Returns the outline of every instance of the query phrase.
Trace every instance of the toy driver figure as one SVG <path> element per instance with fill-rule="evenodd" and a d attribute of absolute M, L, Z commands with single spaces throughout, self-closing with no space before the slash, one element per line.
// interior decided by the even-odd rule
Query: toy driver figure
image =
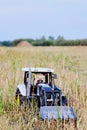
<path fill-rule="evenodd" d="M 45 76 L 44 75 L 40 73 L 41 74 L 36 74 L 35 78 L 35 82 L 34 82 L 36 86 L 40 83 L 43 83 L 45 80 Z"/>

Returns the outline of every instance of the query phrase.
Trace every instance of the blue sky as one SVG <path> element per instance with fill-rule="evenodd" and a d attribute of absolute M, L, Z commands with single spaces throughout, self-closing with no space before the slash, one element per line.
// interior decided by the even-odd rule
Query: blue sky
<path fill-rule="evenodd" d="M 44 35 L 47 39 L 49 37 L 47 36 L 52 36 L 56 39 L 59 35 L 64 36 L 65 39 L 82 39 L 87 38 L 87 0 L 0 0 L 0 41 L 7 40 L 12 40 L 22 38 L 39 38 Z"/>

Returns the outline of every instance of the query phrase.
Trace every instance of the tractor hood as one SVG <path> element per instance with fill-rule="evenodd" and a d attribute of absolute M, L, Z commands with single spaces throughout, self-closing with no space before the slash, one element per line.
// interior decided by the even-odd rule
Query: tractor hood
<path fill-rule="evenodd" d="M 71 119 L 75 119 L 76 121 L 77 117 L 77 116 L 73 108 L 74 107 L 62 106 L 42 106 L 44 107 L 40 107 L 40 116 L 43 120 L 48 119 L 48 120 L 55 119 L 67 119 L 65 120 Z"/>
<path fill-rule="evenodd" d="M 52 87 L 47 84 L 42 83 L 42 85 L 40 82 L 39 87 L 41 86 L 42 90 L 45 90 L 45 92 L 52 92 Z"/>

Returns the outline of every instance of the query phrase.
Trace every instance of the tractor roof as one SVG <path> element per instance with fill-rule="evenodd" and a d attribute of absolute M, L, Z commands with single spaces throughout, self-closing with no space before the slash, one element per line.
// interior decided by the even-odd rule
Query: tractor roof
<path fill-rule="evenodd" d="M 26 72 L 31 70 L 31 72 L 54 72 L 54 70 L 49 68 L 31 68 L 25 67 L 27 68 L 22 68 L 22 71 Z"/>

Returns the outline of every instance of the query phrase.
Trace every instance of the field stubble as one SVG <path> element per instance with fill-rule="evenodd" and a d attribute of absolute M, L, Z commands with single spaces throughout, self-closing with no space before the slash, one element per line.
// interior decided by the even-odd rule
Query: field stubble
<path fill-rule="evenodd" d="M 52 129 L 52 130 L 56 129 L 60 129 L 60 130 L 64 129 L 73 130 L 74 128 L 72 124 L 68 125 L 66 123 L 62 129 L 61 124 L 58 120 L 56 123 L 50 122 L 44 122 L 40 121 L 36 124 L 35 120 L 37 117 L 36 113 L 38 113 L 33 110 L 32 110 L 25 112 L 15 104 L 15 93 L 17 84 L 22 83 L 23 83 L 23 73 L 21 70 L 22 67 L 49 67 L 54 69 L 58 76 L 58 78 L 55 82 L 62 88 L 62 90 L 67 97 L 69 101 L 69 105 L 74 107 L 78 117 L 77 124 L 78 129 L 81 130 L 86 130 L 87 124 L 86 126 L 87 114 L 87 47 L 35 47 L 25 48 L 27 47 L 17 48 L 18 47 L 9 48 L 1 47 L 0 50 L 0 91 L 2 95 L 0 95 L 1 101 L 4 107 L 3 109 L 4 111 L 2 115 L 1 113 L 0 120 L 0 126 L 1 130 L 16 130 L 14 129 L 23 130 L 41 130 Z M 26 120 L 29 122 L 25 123 L 25 121 Z"/>

